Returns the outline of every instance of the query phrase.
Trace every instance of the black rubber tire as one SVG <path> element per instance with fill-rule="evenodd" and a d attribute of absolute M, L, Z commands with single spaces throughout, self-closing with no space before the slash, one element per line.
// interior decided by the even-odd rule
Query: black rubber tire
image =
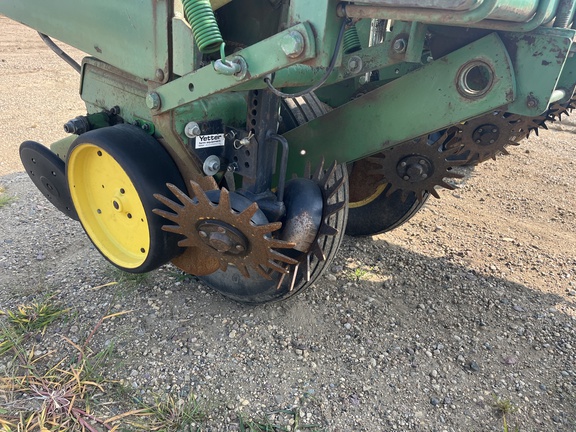
<path fill-rule="evenodd" d="M 349 208 L 349 216 L 346 228 L 346 234 L 352 236 L 363 236 L 374 235 L 387 232 L 397 228 L 412 218 L 424 205 L 427 200 L 429 195 L 427 193 L 420 203 L 413 193 L 403 202 L 401 198 L 401 191 L 397 190 L 389 196 L 386 196 L 387 188 L 380 193 L 376 199 L 365 205 L 357 207 Z"/>
<path fill-rule="evenodd" d="M 92 144 L 105 151 L 118 163 L 133 185 L 144 210 L 147 219 L 150 244 L 145 260 L 139 265 L 135 267 L 126 267 L 118 264 L 108 257 L 92 238 L 91 239 L 95 246 L 106 259 L 121 270 L 132 273 L 143 273 L 151 271 L 170 261 L 185 250 L 178 246 L 178 242 L 183 237 L 161 230 L 162 226 L 166 224 L 166 220 L 151 211 L 156 208 L 169 210 L 152 196 L 156 193 L 166 195 L 170 193 L 166 183 L 172 183 L 182 190 L 186 190 L 184 182 L 176 165 L 168 153 L 157 140 L 137 127 L 125 124 L 93 130 L 79 136 L 73 143 L 68 152 L 66 171 L 69 190 L 75 187 L 71 182 L 69 173 L 71 156 L 77 147 L 84 144 Z M 75 203 L 83 227 L 89 237 L 90 235 L 86 225 L 87 221 L 82 219 L 82 213 Z"/>

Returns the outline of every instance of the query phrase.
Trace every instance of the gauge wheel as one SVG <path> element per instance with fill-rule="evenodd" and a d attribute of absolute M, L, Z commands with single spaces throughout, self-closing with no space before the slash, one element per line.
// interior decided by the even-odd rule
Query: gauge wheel
<path fill-rule="evenodd" d="M 374 235 L 391 231 L 409 220 L 423 207 L 429 196 L 427 192 L 423 194 L 422 200 L 418 200 L 415 194 L 411 192 L 403 201 L 402 190 L 397 190 L 388 196 L 390 185 L 382 182 L 382 177 L 378 174 L 370 174 L 370 172 L 379 166 L 371 162 L 367 158 L 355 162 L 348 165 L 350 194 L 349 209 L 349 215 L 346 230 L 346 234 L 353 236 L 361 236 Z"/>
<path fill-rule="evenodd" d="M 81 223 L 90 240 L 105 258 L 123 271 L 134 273 L 144 273 L 155 269 L 179 255 L 184 250 L 177 245 L 181 236 L 161 230 L 165 220 L 151 211 L 159 206 L 153 194 L 167 192 L 167 182 L 184 188 L 184 183 L 174 162 L 159 142 L 137 127 L 123 124 L 90 131 L 78 137 L 70 147 L 66 165 L 66 177 L 71 197 Z"/>

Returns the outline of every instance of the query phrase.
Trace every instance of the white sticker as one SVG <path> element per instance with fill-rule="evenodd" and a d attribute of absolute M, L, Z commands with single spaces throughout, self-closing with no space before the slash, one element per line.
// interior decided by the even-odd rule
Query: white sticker
<path fill-rule="evenodd" d="M 220 146 L 225 146 L 225 134 L 212 134 L 210 135 L 201 135 L 196 137 L 195 144 L 196 149 L 206 148 Z"/>

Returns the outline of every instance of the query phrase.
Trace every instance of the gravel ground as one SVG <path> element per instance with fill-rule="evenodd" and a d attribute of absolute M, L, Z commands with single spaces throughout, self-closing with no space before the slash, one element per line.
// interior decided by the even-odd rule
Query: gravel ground
<path fill-rule="evenodd" d="M 0 209 L 0 311 L 50 295 L 72 310 L 67 319 L 54 323 L 37 343 L 41 353 L 54 360 L 70 349 L 61 337 L 83 342 L 99 319 L 109 313 L 129 310 L 133 312 L 104 322 L 91 344 L 96 351 L 112 345 L 112 355 L 104 370 L 106 377 L 120 381 L 136 399 L 152 400 L 155 395 L 197 396 L 208 416 L 201 430 L 220 431 L 238 430 L 238 414 L 259 416 L 286 408 L 299 410 L 303 423 L 319 425 L 319 430 L 340 431 L 410 430 L 427 431 L 503 431 L 503 420 L 496 414 L 494 400 L 508 401 L 516 408 L 507 421 L 520 431 L 576 431 L 576 202 L 573 142 L 576 124 L 565 121 L 511 150 L 512 155 L 480 165 L 472 177 L 454 191 L 442 191 L 442 200 L 431 200 L 411 222 L 388 234 L 364 238 L 346 238 L 331 268 L 312 288 L 288 301 L 255 307 L 234 303 L 168 265 L 140 279 L 127 279 L 112 268 L 91 245 L 79 225 L 58 212 L 40 195 L 16 162 L 17 146 L 24 139 L 58 140 L 62 121 L 82 113 L 76 96 L 77 76 L 35 44 L 35 34 L 0 17 L 0 61 L 2 90 L 0 128 L 3 138 L 0 184 L 14 200 Z M 271 422 L 282 423 L 282 413 L 270 414 Z M 101 406 L 113 411 L 105 394 Z M 0 359 L 0 371 L 7 370 L 6 359 Z M 46 108 L 56 100 L 63 109 Z"/>

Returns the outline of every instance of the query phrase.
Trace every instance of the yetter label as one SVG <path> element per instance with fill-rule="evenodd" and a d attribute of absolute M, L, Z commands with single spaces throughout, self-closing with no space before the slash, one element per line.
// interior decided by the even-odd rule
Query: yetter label
<path fill-rule="evenodd" d="M 213 147 L 220 146 L 225 146 L 225 134 L 212 134 L 210 135 L 201 135 L 196 137 L 195 144 L 195 148 L 198 149 Z"/>

